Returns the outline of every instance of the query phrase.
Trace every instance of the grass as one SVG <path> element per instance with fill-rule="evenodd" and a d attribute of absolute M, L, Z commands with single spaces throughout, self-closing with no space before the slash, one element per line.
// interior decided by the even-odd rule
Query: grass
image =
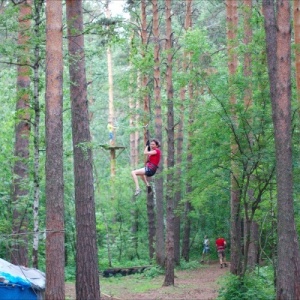
<path fill-rule="evenodd" d="M 150 278 L 147 277 L 142 274 L 136 274 L 138 275 L 133 275 L 122 277 L 101 278 L 101 289 L 103 293 L 118 297 L 122 295 L 126 291 L 133 293 L 143 293 L 152 290 L 157 289 L 161 287 L 163 282 L 163 277 L 161 276 Z"/>

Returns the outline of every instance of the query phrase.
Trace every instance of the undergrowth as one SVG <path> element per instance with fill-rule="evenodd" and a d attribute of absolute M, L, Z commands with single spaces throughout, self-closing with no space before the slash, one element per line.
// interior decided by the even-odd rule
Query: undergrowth
<path fill-rule="evenodd" d="M 262 267 L 250 273 L 248 273 L 242 278 L 238 276 L 230 274 L 222 278 L 220 283 L 222 287 L 219 292 L 218 300 L 254 300 L 252 299 L 261 300 L 275 300 L 275 291 L 273 281 L 273 269 L 270 267 Z"/>

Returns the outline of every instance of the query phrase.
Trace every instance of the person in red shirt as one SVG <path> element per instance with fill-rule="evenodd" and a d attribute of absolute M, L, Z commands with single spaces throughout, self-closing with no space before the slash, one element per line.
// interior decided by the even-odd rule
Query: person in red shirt
<path fill-rule="evenodd" d="M 133 170 L 131 173 L 136 186 L 135 196 L 139 195 L 141 192 L 139 185 L 138 178 L 139 175 L 144 182 L 146 184 L 148 193 L 152 193 L 152 189 L 148 181 L 147 182 L 147 177 L 151 177 L 155 174 L 159 164 L 161 155 L 161 152 L 159 148 L 160 147 L 160 143 L 156 139 L 152 139 L 150 143 L 148 142 L 144 151 L 144 154 L 147 155 L 147 161 L 144 168 Z"/>
<path fill-rule="evenodd" d="M 226 240 L 224 238 L 220 237 L 217 239 L 216 240 L 216 246 L 218 254 L 220 264 L 220 268 L 223 268 L 223 263 L 225 267 L 227 267 L 225 253 L 226 244 Z"/>

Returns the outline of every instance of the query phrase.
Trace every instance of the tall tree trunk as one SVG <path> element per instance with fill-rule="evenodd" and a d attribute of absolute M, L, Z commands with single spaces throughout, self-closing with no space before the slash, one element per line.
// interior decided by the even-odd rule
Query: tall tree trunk
<path fill-rule="evenodd" d="M 182 244 L 182 250 L 181 255 L 183 259 L 187 262 L 189 261 L 190 249 L 190 243 L 191 221 L 189 215 L 192 209 L 192 206 L 188 196 L 184 208 L 184 222 Z M 187 152 L 187 168 L 186 173 L 188 174 L 192 166 L 192 162 L 191 143 L 193 133 L 190 128 L 193 122 L 194 111 L 193 107 L 194 99 L 194 90 L 192 82 L 188 83 L 189 103 L 189 117 L 188 122 L 189 126 L 188 129 Z M 187 1 L 185 25 L 186 30 L 192 27 L 192 0 Z M 188 178 L 186 185 L 186 194 L 190 194 L 192 191 L 192 185 L 191 178 Z"/>
<path fill-rule="evenodd" d="M 247 47 L 244 56 L 244 72 L 245 80 L 247 80 L 247 88 L 245 89 L 244 96 L 244 102 L 245 110 L 248 110 L 252 105 L 252 87 L 251 83 L 252 75 L 251 66 L 252 62 L 251 51 L 249 48 L 249 44 L 251 43 L 253 34 L 251 26 L 252 6 L 252 0 L 244 0 L 244 45 Z M 252 136 L 250 139 L 252 140 Z"/>
<path fill-rule="evenodd" d="M 230 271 L 234 274 L 240 274 L 241 270 L 241 230 L 240 207 L 240 193 L 238 185 L 238 168 L 234 159 L 235 156 L 238 150 L 236 142 L 234 138 L 234 133 L 232 133 L 231 144 L 231 154 L 232 158 L 231 175 L 231 262 Z M 226 0 L 227 29 L 228 57 L 229 83 L 229 90 L 231 110 L 231 114 L 233 125 L 233 130 L 235 130 L 237 123 L 237 118 L 235 108 L 237 101 L 233 86 L 234 78 L 237 68 L 237 61 L 236 44 L 238 19 L 237 8 L 237 0 Z"/>
<path fill-rule="evenodd" d="M 275 135 L 276 163 L 278 220 L 277 228 L 278 234 L 278 244 L 277 248 L 278 256 L 277 279 L 276 283 L 277 299 L 300 299 L 300 270 L 299 247 L 295 225 L 293 202 L 292 152 L 291 125 L 291 34 L 290 11 L 290 1 L 278 0 L 277 5 L 277 18 L 275 18 L 275 9 L 273 0 L 263 0 L 263 5 L 265 20 L 267 50 L 270 84 L 272 108 L 272 113 Z M 275 76 L 270 74 L 275 69 Z"/>
<path fill-rule="evenodd" d="M 179 205 L 180 203 L 182 192 L 182 185 L 180 184 L 181 180 L 182 172 L 181 166 L 182 162 L 183 146 L 183 138 L 184 116 L 184 104 L 186 91 L 186 87 L 182 87 L 180 91 L 180 97 L 181 101 L 179 122 L 177 126 L 176 139 L 177 143 L 176 152 L 176 164 L 177 168 L 176 173 L 176 179 L 177 183 L 174 198 L 175 215 L 174 222 L 174 254 L 175 264 L 180 265 L 180 228 L 181 222 Z M 188 0 L 186 3 L 186 8 L 185 23 L 184 28 L 186 32 L 190 28 L 192 23 L 191 19 L 192 9 L 192 0 Z M 187 55 L 186 51 L 183 55 L 183 59 L 182 66 L 183 72 L 186 72 L 187 68 Z"/>
<path fill-rule="evenodd" d="M 62 117 L 63 105 L 63 63 L 62 14 L 62 1 L 47 1 L 46 10 L 46 119 L 45 123 L 46 127 L 46 209 L 47 213 L 46 222 L 47 233 L 46 240 L 46 299 L 57 300 L 64 299 L 65 295 L 64 274 L 64 267 L 65 263 L 64 254 L 64 197 L 63 166 L 63 121 Z"/>
<path fill-rule="evenodd" d="M 147 205 L 148 227 L 148 233 L 149 253 L 149 257 L 151 261 L 154 258 L 155 246 L 155 233 L 156 235 L 154 201 L 153 194 L 153 193 L 147 195 Z M 142 91 L 144 106 L 144 111 L 145 115 L 144 120 L 144 125 L 149 124 L 150 118 L 150 99 L 148 90 L 148 76 L 144 71 L 141 78 L 142 82 Z M 146 14 L 147 16 L 146 7 L 146 0 L 141 0 L 141 29 L 142 51 L 142 57 L 145 58 L 147 43 L 148 34 L 147 33 L 147 21 Z M 144 134 L 144 146 L 149 138 L 149 129 L 145 127 Z"/>
<path fill-rule="evenodd" d="M 35 113 L 33 126 L 34 130 L 34 194 L 33 214 L 34 230 L 33 244 L 32 255 L 32 263 L 33 267 L 38 269 L 38 259 L 39 237 L 39 211 L 40 189 L 40 180 L 39 171 L 40 167 L 39 154 L 40 139 L 39 138 L 40 116 L 39 91 L 39 84 L 40 80 L 39 76 L 40 64 L 40 45 L 38 41 L 35 46 L 34 51 L 35 55 L 34 72 L 34 96 L 34 113 Z M 34 14 L 35 18 L 34 32 L 37 39 L 41 38 L 40 37 L 40 20 L 43 0 L 35 0 L 35 10 Z"/>
<path fill-rule="evenodd" d="M 162 126 L 162 120 L 161 97 L 161 83 L 160 60 L 160 43 L 159 20 L 159 11 L 158 0 L 152 0 L 153 10 L 153 25 L 154 47 L 154 90 L 155 112 L 155 133 L 156 137 L 161 143 L 160 149 L 163 154 L 163 145 L 162 141 L 163 137 Z M 155 177 L 155 185 L 156 207 L 156 253 L 155 251 L 157 264 L 163 267 L 165 262 L 164 235 L 164 217 L 163 194 L 163 176 L 159 175 L 163 172 L 163 164 L 162 162 L 159 168 Z"/>
<path fill-rule="evenodd" d="M 259 244 L 258 246 L 259 238 L 259 227 L 258 223 L 252 220 L 251 219 L 250 229 L 251 235 L 250 233 L 250 238 L 248 256 L 248 265 L 251 271 L 252 270 L 253 270 L 257 264 L 258 262 L 258 250 Z"/>
<path fill-rule="evenodd" d="M 167 166 L 171 171 L 174 167 L 174 119 L 173 96 L 172 68 L 172 36 L 171 9 L 172 0 L 165 0 L 166 20 L 166 44 L 165 49 L 167 53 L 167 68 L 166 73 L 167 95 L 168 106 L 167 111 L 167 126 L 168 148 Z M 162 285 L 167 286 L 174 285 L 174 200 L 173 202 L 174 191 L 173 172 L 168 172 L 167 177 L 167 193 L 166 197 L 167 207 L 167 220 L 166 243 L 166 270 L 164 284 Z"/>
<path fill-rule="evenodd" d="M 138 130 L 132 130 L 136 127 L 137 121 L 137 114 L 135 113 L 137 110 L 137 100 L 133 97 L 134 91 L 134 77 L 131 73 L 130 82 L 130 90 L 129 107 L 131 112 L 130 117 L 129 124 L 131 129 L 130 138 L 130 165 L 132 170 L 137 169 L 138 163 Z M 136 203 L 136 198 L 133 194 L 132 199 L 131 216 L 132 224 L 131 228 L 132 240 L 134 247 L 134 254 L 132 257 L 132 259 L 136 257 L 139 258 L 138 249 L 138 234 L 137 236 L 138 230 L 138 220 L 139 212 Z M 130 43 L 131 46 L 134 41 L 134 33 L 132 33 Z M 133 19 L 131 14 L 131 21 L 133 24 Z M 130 68 L 132 64 L 130 61 Z M 130 49 L 130 51 L 134 49 Z"/>
<path fill-rule="evenodd" d="M 300 299 L 300 266 L 299 247 L 295 225 L 294 215 L 293 198 L 292 156 L 291 117 L 291 31 L 290 8 L 290 1 L 278 0 L 277 3 L 277 74 L 276 91 L 277 97 L 272 99 L 273 121 L 275 132 L 276 165 L 277 185 L 278 221 L 278 256 L 277 289 L 277 299 Z"/>
<path fill-rule="evenodd" d="M 182 244 L 181 257 L 187 262 L 189 262 L 190 258 L 190 245 L 191 225 L 191 220 L 189 216 L 190 213 L 192 209 L 192 207 L 191 203 L 188 199 L 185 203 L 184 208 L 184 224 L 182 238 Z M 187 188 L 186 190 L 187 194 L 192 192 L 192 188 L 190 182 L 187 183 Z"/>
<path fill-rule="evenodd" d="M 96 225 L 93 178 L 93 173 L 92 152 L 90 147 L 91 137 L 90 133 L 87 94 L 87 87 L 85 65 L 83 28 L 83 21 L 82 0 L 66 0 L 66 6 L 68 29 L 68 46 L 70 58 L 69 62 L 70 82 L 71 107 L 72 111 L 72 132 L 73 142 L 75 191 L 77 243 L 76 250 L 76 295 L 77 299 L 95 300 L 100 299 L 100 288 L 99 279 L 96 234 Z"/>
<path fill-rule="evenodd" d="M 244 56 L 244 77 L 246 81 L 246 85 L 247 87 L 244 92 L 244 106 L 245 112 L 251 112 L 252 104 L 252 72 L 251 67 L 252 61 L 251 50 L 249 46 L 252 41 L 253 34 L 251 25 L 252 7 L 252 0 L 244 0 L 243 12 L 244 18 L 244 43 L 246 50 Z M 248 190 L 248 200 L 245 199 L 244 204 L 245 215 L 244 238 L 244 255 L 243 274 L 245 274 L 249 263 L 250 269 L 254 269 L 257 262 L 257 258 L 255 261 L 255 251 L 257 256 L 258 244 L 258 240 L 253 240 L 258 237 L 258 231 L 251 231 L 252 227 L 255 229 L 255 224 L 252 226 L 253 218 L 252 209 L 249 211 L 249 201 L 253 204 L 254 198 L 254 193 L 253 189 L 250 190 Z M 249 145 L 253 146 L 253 132 L 247 133 Z M 247 121 L 252 125 L 252 118 L 250 117 Z M 251 182 L 253 176 L 250 175 L 249 181 Z M 249 214 L 252 216 L 249 219 Z"/>
<path fill-rule="evenodd" d="M 192 210 L 192 206 L 188 195 L 185 203 L 184 212 L 184 223 L 182 243 L 182 251 L 181 255 L 184 260 L 188 263 L 190 256 L 190 240 L 191 224 L 191 220 L 189 215 Z M 193 122 L 194 111 L 193 107 L 194 95 L 193 86 L 190 82 L 189 87 L 189 97 L 190 101 L 189 106 L 189 122 L 188 120 L 189 127 L 188 131 L 187 152 L 187 168 L 186 173 L 188 174 L 192 167 L 192 162 L 193 158 L 191 150 L 191 145 L 192 137 L 193 133 L 190 128 Z M 192 178 L 188 178 L 186 185 L 186 194 L 189 195 L 192 191 Z"/>
<path fill-rule="evenodd" d="M 116 172 L 116 153 L 115 144 L 116 140 L 115 135 L 114 113 L 113 80 L 113 70 L 112 57 L 111 48 L 109 44 L 106 51 L 107 53 L 107 59 L 108 79 L 109 91 L 108 96 L 109 100 L 109 104 L 108 127 L 110 127 L 109 131 L 110 139 L 110 154 L 111 174 L 111 178 L 114 179 Z M 110 0 L 106 0 L 106 16 L 109 20 L 111 16 L 111 12 L 109 6 Z M 112 187 L 111 185 L 112 195 L 112 199 L 114 199 L 114 180 L 111 181 Z"/>
<path fill-rule="evenodd" d="M 294 0 L 293 3 L 294 4 L 293 9 L 293 13 L 294 19 L 293 17 L 294 30 L 295 50 L 295 55 L 296 75 L 296 79 L 297 95 L 298 103 L 300 103 L 300 0 Z M 300 109 L 299 111 L 299 116 L 300 114 Z"/>
<path fill-rule="evenodd" d="M 13 196 L 13 231 L 15 239 L 15 243 L 11 252 L 11 263 L 19 265 L 28 266 L 28 244 L 27 231 L 28 227 L 27 210 L 29 204 L 28 193 L 28 169 L 29 147 L 30 124 L 29 103 L 30 74 L 29 59 L 29 46 L 31 19 L 30 21 L 31 9 L 31 1 L 28 0 L 21 3 L 19 9 L 19 25 L 18 44 L 21 49 L 22 47 L 22 56 L 18 58 L 19 66 L 18 66 L 17 89 L 17 103 L 16 107 L 17 117 L 17 122 L 15 128 L 15 154 L 16 160 L 14 165 Z"/>

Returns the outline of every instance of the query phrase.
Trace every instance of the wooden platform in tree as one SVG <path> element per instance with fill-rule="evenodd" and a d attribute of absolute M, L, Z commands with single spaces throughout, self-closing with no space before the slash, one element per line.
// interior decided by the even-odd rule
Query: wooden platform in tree
<path fill-rule="evenodd" d="M 117 146 L 119 145 L 113 146 L 112 146 L 108 144 L 102 144 L 98 146 L 100 146 L 100 147 L 105 149 L 106 150 L 118 150 L 123 149 L 123 150 L 127 147 L 121 146 Z"/>

